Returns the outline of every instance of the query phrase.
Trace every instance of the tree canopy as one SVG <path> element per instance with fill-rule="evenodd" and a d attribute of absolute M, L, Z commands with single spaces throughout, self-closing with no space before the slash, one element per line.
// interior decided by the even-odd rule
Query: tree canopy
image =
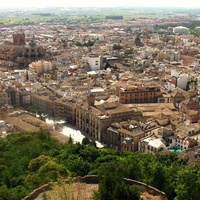
<path fill-rule="evenodd" d="M 100 187 L 102 191 L 106 191 L 106 184 L 113 188 L 113 184 L 117 181 L 119 182 L 114 189 L 115 193 L 110 195 L 116 198 L 122 198 L 117 195 L 125 195 L 137 194 L 137 190 L 133 192 L 134 188 L 128 188 L 121 180 L 122 177 L 134 179 L 145 183 L 164 191 L 167 195 L 169 200 L 196 199 L 200 196 L 200 161 L 189 165 L 186 160 L 178 158 L 175 153 L 167 154 L 157 154 L 124 152 L 108 149 L 98 149 L 92 144 L 87 141 L 83 144 L 62 144 L 51 138 L 46 132 L 28 133 L 22 133 L 12 134 L 0 139 L 0 198 L 12 200 L 13 199 L 21 199 L 34 189 L 50 181 L 54 181 L 71 177 L 90 175 L 98 175 L 103 178 Z M 117 174 L 120 176 L 115 176 Z"/>

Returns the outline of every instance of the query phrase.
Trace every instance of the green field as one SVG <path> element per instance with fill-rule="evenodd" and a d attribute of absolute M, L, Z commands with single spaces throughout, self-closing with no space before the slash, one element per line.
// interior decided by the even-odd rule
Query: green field
<path fill-rule="evenodd" d="M 124 20 L 133 20 L 139 18 L 156 18 L 169 17 L 173 13 L 180 13 L 184 12 L 189 13 L 191 12 L 186 10 L 184 11 L 180 10 L 176 10 L 152 8 L 45 8 L 41 9 L 35 9 L 23 10 L 0 10 L 0 23 L 4 23 L 6 26 L 19 25 L 26 25 L 34 23 L 42 23 L 46 22 L 66 24 L 81 23 L 91 23 L 102 22 L 106 20 L 106 16 L 122 16 Z"/>
<path fill-rule="evenodd" d="M 191 28 L 190 33 L 198 37 L 200 37 L 200 30 L 195 28 L 193 29 L 192 30 Z"/>

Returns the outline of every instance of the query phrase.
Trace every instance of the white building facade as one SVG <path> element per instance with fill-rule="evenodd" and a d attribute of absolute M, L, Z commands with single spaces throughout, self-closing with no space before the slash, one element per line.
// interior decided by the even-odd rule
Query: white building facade
<path fill-rule="evenodd" d="M 173 28 L 173 33 L 182 34 L 189 34 L 189 29 L 186 27 L 182 26 L 178 26 Z"/>
<path fill-rule="evenodd" d="M 190 76 L 187 74 L 181 74 L 177 80 L 177 87 L 182 88 L 180 89 L 186 90 L 187 89 L 187 85 L 190 80 Z"/>
<path fill-rule="evenodd" d="M 102 69 L 103 65 L 103 58 L 100 56 L 98 56 L 93 54 L 88 57 L 86 57 L 88 63 L 91 70 L 92 71 L 98 71 Z"/>

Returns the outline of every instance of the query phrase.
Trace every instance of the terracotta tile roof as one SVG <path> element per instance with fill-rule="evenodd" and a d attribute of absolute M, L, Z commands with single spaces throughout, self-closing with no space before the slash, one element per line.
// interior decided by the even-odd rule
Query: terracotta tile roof
<path fill-rule="evenodd" d="M 31 132 L 36 132 L 40 130 L 39 128 L 32 125 L 23 121 L 20 119 L 16 117 L 10 117 L 5 120 L 5 121 L 9 123 L 15 125 L 13 126 L 22 131 Z"/>
<path fill-rule="evenodd" d="M 185 98 L 189 98 L 190 96 L 190 94 L 189 93 L 185 91 L 180 88 L 176 87 L 178 88 L 176 88 L 171 92 L 171 96 L 174 97 L 179 94 L 183 95 Z"/>

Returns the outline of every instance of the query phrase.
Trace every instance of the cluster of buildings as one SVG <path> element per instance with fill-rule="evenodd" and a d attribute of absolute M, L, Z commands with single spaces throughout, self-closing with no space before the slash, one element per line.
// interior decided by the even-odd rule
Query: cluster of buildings
<path fill-rule="evenodd" d="M 58 116 L 75 125 L 93 140 L 101 142 L 111 148 L 126 151 L 154 152 L 163 151 L 180 151 L 184 152 L 199 145 L 200 127 L 200 98 L 199 94 L 200 84 L 199 66 L 200 62 L 200 55 L 198 50 L 200 46 L 200 39 L 185 32 L 177 32 L 181 27 L 171 32 L 167 29 L 163 35 L 157 32 L 149 31 L 140 25 L 135 33 L 135 22 L 116 21 L 111 23 L 79 25 L 75 26 L 53 25 L 38 25 L 38 27 L 20 27 L 20 32 L 11 34 L 8 42 L 4 35 L 12 30 L 2 28 L 0 52 L 0 108 L 4 110 L 0 119 L 5 120 L 0 122 L 0 129 L 7 123 L 11 124 L 12 129 L 17 127 L 9 116 L 10 110 L 21 108 L 33 108 L 40 112 L 54 117 Z M 19 115 L 15 117 L 15 121 L 21 117 Z M 88 45 L 89 41 L 93 41 L 92 45 Z M 130 31 L 126 31 L 128 27 Z M 1 133 L 6 129 L 2 129 Z"/>
<path fill-rule="evenodd" d="M 27 66 L 30 62 L 38 59 L 42 59 L 48 56 L 45 50 L 42 46 L 36 44 L 34 40 L 31 40 L 26 46 L 25 39 L 25 34 L 23 33 L 15 33 L 11 35 L 13 36 L 13 42 L 9 42 L 6 44 L 0 45 L 0 60 L 4 61 L 3 62 L 1 65 L 10 67 L 12 69 L 18 67 L 22 67 Z"/>

